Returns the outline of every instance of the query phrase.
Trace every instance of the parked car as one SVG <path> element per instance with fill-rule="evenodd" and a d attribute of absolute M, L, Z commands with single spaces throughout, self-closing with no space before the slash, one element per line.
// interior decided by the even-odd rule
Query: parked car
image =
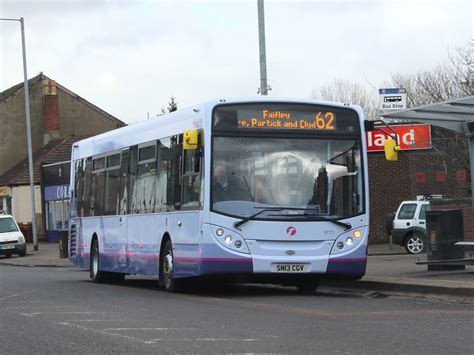
<path fill-rule="evenodd" d="M 21 257 L 25 257 L 27 249 L 24 235 L 22 233 L 13 217 L 10 215 L 0 215 L 0 255 L 3 255 L 8 258 L 13 254 L 17 254 Z"/>
<path fill-rule="evenodd" d="M 387 234 L 392 236 L 392 241 L 397 244 L 404 246 L 408 253 L 413 254 L 418 254 L 425 251 L 427 234 L 426 229 L 426 219 L 425 215 L 430 206 L 430 202 L 426 200 L 418 200 L 414 201 L 403 201 L 400 205 L 396 212 L 387 216 L 386 227 Z"/>

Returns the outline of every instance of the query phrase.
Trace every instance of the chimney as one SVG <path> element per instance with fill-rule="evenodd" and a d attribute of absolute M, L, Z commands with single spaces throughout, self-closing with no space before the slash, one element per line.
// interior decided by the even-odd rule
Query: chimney
<path fill-rule="evenodd" d="M 56 90 L 56 82 L 53 80 L 49 80 L 45 79 L 47 80 L 43 80 L 43 145 L 46 145 L 51 139 L 55 138 L 60 137 L 59 107 L 58 100 L 58 96 Z"/>

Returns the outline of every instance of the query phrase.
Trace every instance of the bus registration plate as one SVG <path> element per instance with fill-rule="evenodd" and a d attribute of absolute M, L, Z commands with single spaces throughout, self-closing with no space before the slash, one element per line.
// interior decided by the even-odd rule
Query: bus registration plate
<path fill-rule="evenodd" d="M 297 273 L 308 272 L 308 264 L 303 264 L 275 263 L 276 264 L 272 264 L 272 272 L 283 273 Z"/>

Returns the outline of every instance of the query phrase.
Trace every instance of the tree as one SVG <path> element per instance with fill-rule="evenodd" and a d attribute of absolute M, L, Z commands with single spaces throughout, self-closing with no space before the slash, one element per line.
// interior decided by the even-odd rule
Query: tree
<path fill-rule="evenodd" d="M 474 95 L 474 40 L 471 40 L 466 47 L 456 49 L 454 53 L 448 53 L 448 59 L 435 67 L 434 69 L 421 71 L 415 74 L 392 74 L 392 85 L 407 89 L 407 106 L 414 107 L 426 105 L 436 102 L 445 101 L 456 98 Z"/>
<path fill-rule="evenodd" d="M 456 49 L 454 53 L 448 53 L 448 59 L 437 66 L 432 70 L 426 70 L 413 74 L 392 74 L 392 85 L 407 89 L 407 107 L 416 107 L 449 100 L 461 97 L 474 95 L 474 40 L 471 40 L 466 47 Z M 420 168 L 424 163 L 443 167 L 448 176 L 453 175 L 455 170 L 462 168 L 469 171 L 468 143 L 464 135 L 460 134 L 432 125 L 432 148 L 436 153 L 434 157 L 428 160 L 423 158 L 417 159 L 416 156 L 411 156 L 413 166 Z"/>
<path fill-rule="evenodd" d="M 312 98 L 321 98 L 325 100 L 354 104 L 361 106 L 367 119 L 370 120 L 375 120 L 379 118 L 377 96 L 365 87 L 358 83 L 352 83 L 346 80 L 335 80 L 332 84 L 324 85 L 317 91 L 313 91 Z"/>
<path fill-rule="evenodd" d="M 407 74 L 395 73 L 391 75 L 391 82 L 384 83 L 382 87 L 398 87 L 407 89 L 407 107 L 415 107 L 425 105 L 435 102 L 444 101 L 460 97 L 474 95 L 474 40 L 470 40 L 466 47 L 457 48 L 454 52 L 448 52 L 448 59 L 431 70 L 424 70 L 414 74 Z M 378 105 L 378 98 L 376 90 L 370 90 L 365 86 L 358 83 L 352 83 L 348 81 L 335 79 L 333 83 L 324 85 L 318 90 L 313 90 L 312 97 L 335 101 L 360 105 L 363 109 L 367 119 L 374 120 L 379 118 Z"/>
<path fill-rule="evenodd" d="M 168 112 L 173 112 L 177 110 L 178 109 L 177 102 L 176 102 L 174 97 L 172 96 L 171 95 L 170 102 L 168 104 Z"/>
<path fill-rule="evenodd" d="M 178 107 L 177 103 L 174 96 L 171 96 L 167 107 L 168 113 L 172 112 L 177 111 Z M 161 112 L 156 115 L 158 117 L 163 115 L 167 113 L 165 108 L 163 106 L 161 109 Z"/>

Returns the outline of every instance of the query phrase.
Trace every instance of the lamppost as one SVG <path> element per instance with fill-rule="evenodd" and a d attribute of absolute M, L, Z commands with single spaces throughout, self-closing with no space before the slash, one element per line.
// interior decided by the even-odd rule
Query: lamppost
<path fill-rule="evenodd" d="M 21 30 L 22 50 L 23 60 L 24 82 L 25 111 L 27 135 L 28 158 L 29 168 L 29 174 L 31 195 L 32 217 L 32 223 L 33 245 L 35 251 L 39 250 L 38 249 L 38 245 L 36 225 L 36 216 L 35 203 L 34 186 L 33 163 L 32 151 L 31 132 L 30 108 L 29 103 L 29 92 L 27 72 L 26 55 L 25 39 L 24 30 L 24 18 L 22 17 L 18 19 L 0 18 L 0 21 L 16 21 L 20 22 Z"/>
<path fill-rule="evenodd" d="M 268 95 L 268 93 L 271 89 L 267 81 L 266 55 L 265 33 L 264 12 L 264 0 L 257 0 L 258 10 L 258 20 L 259 42 L 259 46 L 260 80 L 260 87 L 257 93 L 264 95 Z"/>

